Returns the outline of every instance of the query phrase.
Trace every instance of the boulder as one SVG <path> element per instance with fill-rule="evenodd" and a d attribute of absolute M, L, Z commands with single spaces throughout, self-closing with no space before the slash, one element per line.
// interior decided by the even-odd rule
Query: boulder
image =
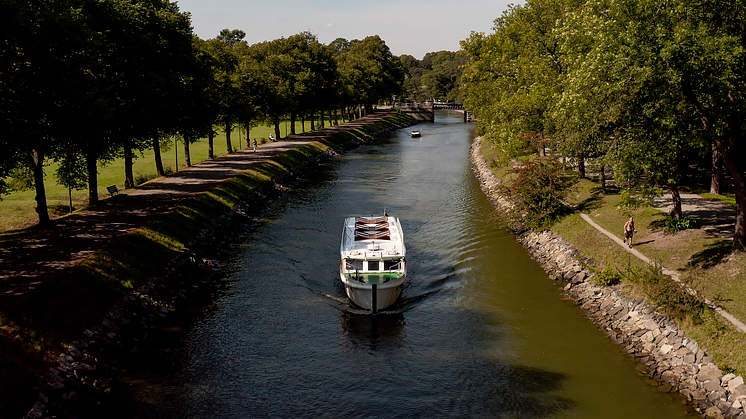
<path fill-rule="evenodd" d="M 731 389 L 731 397 L 735 398 L 739 398 L 745 396 L 746 396 L 746 384 L 741 384 Z"/>
<path fill-rule="evenodd" d="M 722 375 L 721 371 L 716 365 L 712 364 L 707 364 L 702 366 L 702 367 L 697 375 L 697 379 L 702 382 L 709 381 L 709 380 L 718 379 L 718 383 L 719 385 L 719 380 Z"/>
<path fill-rule="evenodd" d="M 736 388 L 743 385 L 744 381 L 743 377 L 739 376 L 737 376 L 727 381 L 727 385 L 730 392 L 734 393 Z M 723 379 L 724 383 L 725 385 L 725 379 Z"/>

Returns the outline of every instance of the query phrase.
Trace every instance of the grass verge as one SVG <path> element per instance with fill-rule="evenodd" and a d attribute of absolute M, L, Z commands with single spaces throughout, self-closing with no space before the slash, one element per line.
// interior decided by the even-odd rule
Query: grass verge
<path fill-rule="evenodd" d="M 0 315 L 0 388 L 0 417 L 21 417 L 31 407 L 37 395 L 32 387 L 54 359 L 71 342 L 79 338 L 85 329 L 99 322 L 118 300 L 153 277 L 161 274 L 166 264 L 216 220 L 227 213 L 234 206 L 251 195 L 257 188 L 277 178 L 292 168 L 331 148 L 348 142 L 357 137 L 370 134 L 394 125 L 410 121 L 410 117 L 399 114 L 393 114 L 384 121 L 375 122 L 348 132 L 340 133 L 283 153 L 256 165 L 209 190 L 191 197 L 172 210 L 159 216 L 145 225 L 103 247 L 80 264 L 41 286 L 31 294 L 17 299 L 5 298 Z"/>
<path fill-rule="evenodd" d="M 602 274 L 601 279 L 611 283 L 619 281 L 630 294 L 651 303 L 672 319 L 714 357 L 719 366 L 725 371 L 746 375 L 746 335 L 734 328 L 716 313 L 702 304 L 702 299 L 692 297 L 670 278 L 662 275 L 657 267 L 661 265 L 678 272 L 682 280 L 703 296 L 716 303 L 743 322 L 746 322 L 746 254 L 730 254 L 730 242 L 713 236 L 701 229 L 692 229 L 671 233 L 665 230 L 666 214 L 648 206 L 635 210 L 619 210 L 620 195 L 612 189 L 602 190 L 599 184 L 582 178 L 567 198 L 570 203 L 589 216 L 599 225 L 622 239 L 622 227 L 629 216 L 634 216 L 637 230 L 634 240 L 634 247 L 655 262 L 656 266 L 650 266 L 627 251 L 572 212 L 556 221 L 551 228 L 575 246 L 583 256 L 594 260 L 593 269 Z M 491 165 L 496 177 L 504 180 L 506 169 Z M 482 146 L 489 161 L 500 161 L 491 155 L 490 146 Z"/>

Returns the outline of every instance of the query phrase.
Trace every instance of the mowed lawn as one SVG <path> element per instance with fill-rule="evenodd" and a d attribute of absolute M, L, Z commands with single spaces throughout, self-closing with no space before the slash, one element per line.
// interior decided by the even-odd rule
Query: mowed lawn
<path fill-rule="evenodd" d="M 0 231 L 18 230 L 34 226 L 39 221 L 36 212 L 35 190 L 16 191 L 0 196 Z M 50 161 L 45 170 L 45 185 L 50 216 L 56 218 L 68 214 L 70 205 L 69 192 L 66 188 L 58 184 L 55 174 L 57 164 Z M 124 161 L 122 157 L 113 161 L 99 166 L 98 179 L 98 191 L 100 199 L 108 198 L 107 186 L 115 185 L 122 190 L 124 185 Z M 185 156 L 183 142 L 179 141 L 175 147 L 173 139 L 166 148 L 162 148 L 161 153 L 164 169 L 168 173 L 185 168 Z M 156 177 L 155 157 L 152 149 L 141 153 L 136 153 L 133 169 L 136 182 L 140 179 L 151 179 Z M 193 165 L 206 160 L 208 155 L 208 140 L 204 138 L 190 145 L 191 164 Z M 72 202 L 74 210 L 85 208 L 88 203 L 88 189 L 72 190 Z M 266 143 L 273 128 L 265 126 L 251 128 L 249 135 L 251 139 L 257 138 L 259 144 Z M 214 140 L 214 153 L 216 157 L 227 153 L 225 134 L 219 131 Z M 231 135 L 233 150 L 249 147 L 244 134 L 233 131 Z M 283 138 L 290 130 L 287 123 L 281 123 L 280 127 Z M 304 132 L 300 122 L 296 122 L 296 133 Z M 310 123 L 306 121 L 306 130 L 310 130 Z"/>

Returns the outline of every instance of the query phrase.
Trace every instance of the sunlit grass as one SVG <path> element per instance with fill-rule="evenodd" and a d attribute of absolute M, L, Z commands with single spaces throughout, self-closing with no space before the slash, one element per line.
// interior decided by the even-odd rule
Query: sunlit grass
<path fill-rule="evenodd" d="M 13 191 L 6 195 L 0 196 L 0 231 L 8 231 L 29 228 L 39 221 L 36 211 L 35 190 Z M 70 205 L 70 191 L 58 183 L 54 174 L 58 166 L 55 162 L 48 162 L 45 171 L 45 187 L 50 215 L 55 218 L 68 214 Z M 98 193 L 101 200 L 110 197 L 105 187 L 116 184 L 119 189 L 124 189 L 124 158 L 119 158 L 109 162 L 100 164 L 98 174 Z M 183 141 L 172 138 L 164 142 L 161 153 L 164 168 L 168 173 L 180 170 L 186 167 Z M 156 177 L 155 157 L 153 149 L 135 153 L 133 171 L 135 179 L 152 179 Z M 191 164 L 194 165 L 207 160 L 209 147 L 208 140 L 204 138 L 190 145 Z M 260 146 L 269 142 L 269 135 L 274 132 L 274 128 L 267 126 L 252 127 L 249 132 L 249 139 L 257 139 Z M 215 158 L 227 154 L 227 145 L 225 133 L 220 130 L 214 139 L 213 149 Z M 74 210 L 85 208 L 88 204 L 88 189 L 72 191 L 72 205 Z M 244 133 L 236 131 L 231 134 L 232 146 L 234 150 L 249 148 Z M 280 126 L 283 137 L 290 133 L 288 121 L 283 121 Z M 305 132 L 299 120 L 296 124 L 296 133 Z M 310 123 L 306 121 L 305 131 L 310 131 Z"/>
<path fill-rule="evenodd" d="M 667 215 L 649 206 L 633 210 L 619 208 L 620 195 L 613 189 L 602 190 L 598 183 L 583 178 L 566 198 L 568 202 L 589 216 L 599 225 L 623 240 L 623 225 L 630 216 L 634 216 L 637 232 L 633 242 L 635 249 L 667 268 L 679 271 L 681 279 L 710 300 L 715 302 L 740 320 L 746 323 L 746 256 L 742 254 L 730 255 L 730 242 L 713 236 L 700 229 L 685 230 L 674 234 L 666 233 L 662 225 Z M 576 214 L 570 214 L 554 223 L 552 229 L 565 238 L 585 256 L 593 260 L 592 270 L 601 271 L 606 268 L 613 272 L 620 272 L 624 287 L 633 295 L 666 309 L 669 314 L 675 317 L 681 312 L 689 312 L 686 308 L 671 306 L 679 301 L 666 293 L 651 294 L 653 288 L 644 286 L 644 281 L 630 279 L 641 277 L 636 272 L 645 272 L 647 264 L 598 231 Z M 677 322 L 711 354 L 722 367 L 740 374 L 746 374 L 746 334 L 735 329 L 711 309 L 706 308 L 700 315 L 678 317 Z M 507 171 L 498 167 L 492 169 L 498 178 L 505 177 Z"/>
<path fill-rule="evenodd" d="M 354 133 L 340 133 L 281 154 L 258 164 L 236 176 L 220 183 L 209 190 L 192 196 L 170 211 L 160 215 L 145 225 L 113 241 L 77 265 L 22 298 L 8 300 L 0 312 L 0 377 L 0 406 L 28 409 L 37 394 L 18 396 L 18 392 L 30 389 L 49 366 L 47 362 L 64 350 L 70 342 L 79 338 L 84 330 L 100 322 L 102 318 L 121 298 L 153 277 L 163 274 L 165 266 L 204 230 L 263 185 L 276 179 L 289 170 L 331 147 L 342 144 L 358 135 L 371 133 L 391 125 L 411 120 L 407 116 L 393 115 L 388 122 L 372 124 L 356 129 Z M 6 237 L 15 237 L 16 233 L 7 233 Z"/>

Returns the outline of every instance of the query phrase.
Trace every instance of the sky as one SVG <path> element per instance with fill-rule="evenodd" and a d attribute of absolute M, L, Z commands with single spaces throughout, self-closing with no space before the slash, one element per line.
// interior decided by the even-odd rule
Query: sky
<path fill-rule="evenodd" d="M 290 36 L 303 31 L 309 31 L 317 36 L 320 42 L 327 44 L 340 37 L 348 40 L 364 38 L 373 35 L 380 35 L 395 56 L 407 54 L 421 60 L 426 53 L 445 50 L 456 51 L 460 49 L 460 41 L 468 38 L 472 32 L 492 33 L 493 21 L 512 3 L 524 3 L 521 1 L 497 0 L 265 0 L 178 0 L 179 10 L 191 13 L 194 31 L 202 39 L 214 38 L 223 28 L 243 30 L 246 34 L 245 40 L 251 44 Z"/>

